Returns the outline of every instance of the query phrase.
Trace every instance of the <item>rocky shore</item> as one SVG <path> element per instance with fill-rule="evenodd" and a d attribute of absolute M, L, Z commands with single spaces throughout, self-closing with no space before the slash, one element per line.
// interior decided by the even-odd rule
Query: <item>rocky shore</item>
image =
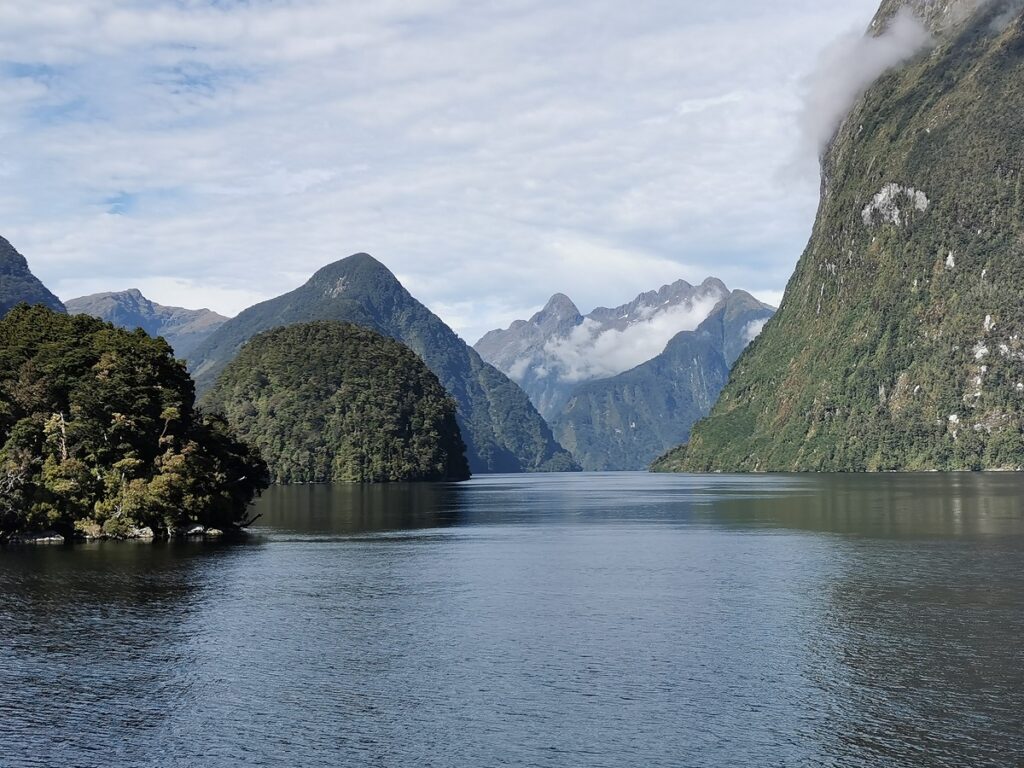
<path fill-rule="evenodd" d="M 131 528 L 122 534 L 114 535 L 103 532 L 98 525 L 93 529 L 79 529 L 69 538 L 53 530 L 34 533 L 16 534 L 4 540 L 0 540 L 0 544 L 60 544 L 80 542 L 109 541 L 152 541 L 159 538 L 151 527 Z M 186 539 L 216 539 L 224 537 L 225 532 L 219 529 L 194 526 L 194 527 L 171 532 L 168 538 L 177 540 Z"/>

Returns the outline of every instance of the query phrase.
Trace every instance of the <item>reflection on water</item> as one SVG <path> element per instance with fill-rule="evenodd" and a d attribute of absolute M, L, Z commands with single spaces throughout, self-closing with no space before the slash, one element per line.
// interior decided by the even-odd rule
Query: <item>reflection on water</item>
<path fill-rule="evenodd" d="M 1024 754 L 1024 485 L 1017 475 L 691 477 L 612 474 L 481 478 L 466 484 L 273 488 L 260 502 L 257 529 L 249 544 L 116 544 L 0 550 L 0 766 L 149 766 L 674 766 L 767 765 L 910 766 L 1017 765 Z"/>
<path fill-rule="evenodd" d="M 708 512 L 715 521 L 731 520 L 742 526 L 756 524 L 819 532 L 829 532 L 869 537 L 1020 536 L 1024 533 L 1024 479 L 1017 475 L 962 474 L 895 475 L 879 477 L 870 475 L 794 476 L 787 479 L 772 477 L 767 480 L 788 483 L 784 492 L 759 495 L 755 504 L 747 497 L 722 494 L 708 501 Z"/>
<path fill-rule="evenodd" d="M 461 483 L 414 483 L 386 485 L 331 485 L 279 486 L 268 489 L 258 503 L 259 525 L 261 529 L 269 528 L 276 532 L 354 534 L 447 527 L 458 522 Z"/>

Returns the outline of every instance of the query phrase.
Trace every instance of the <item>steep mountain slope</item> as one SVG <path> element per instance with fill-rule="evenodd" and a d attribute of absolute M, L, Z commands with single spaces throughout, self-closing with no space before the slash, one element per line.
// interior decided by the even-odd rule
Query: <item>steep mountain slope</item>
<path fill-rule="evenodd" d="M 663 351 L 667 342 L 680 331 L 693 330 L 729 292 L 721 281 L 711 277 L 698 287 L 681 280 L 637 297 L 633 301 L 615 308 L 599 308 L 584 317 L 568 297 L 556 293 L 543 309 L 527 321 L 518 320 L 507 329 L 490 331 L 473 346 L 486 361 L 494 365 L 521 386 L 544 417 L 550 419 L 557 415 L 579 383 L 614 376 L 649 360 Z"/>
<path fill-rule="evenodd" d="M 141 328 L 154 337 L 163 337 L 171 346 L 178 358 L 187 358 L 193 348 L 229 319 L 208 309 L 191 310 L 182 308 L 165 306 L 152 302 L 135 289 L 125 291 L 95 294 L 66 301 L 67 311 L 71 314 L 85 314 L 100 318 L 117 326 L 130 330 Z"/>
<path fill-rule="evenodd" d="M 662 353 L 646 363 L 614 377 L 580 384 L 573 391 L 567 404 L 551 423 L 558 440 L 571 451 L 585 470 L 642 470 L 668 449 L 686 440 L 693 424 L 708 414 L 727 380 L 730 366 L 774 311 L 743 291 L 735 291 L 720 302 L 708 318 L 694 331 L 683 331 L 673 338 Z"/>
<path fill-rule="evenodd" d="M 457 406 L 422 360 L 405 345 L 368 329 L 346 323 L 320 321 L 274 329 L 254 336 L 228 365 L 205 400 L 208 407 L 224 415 L 245 441 L 257 447 L 269 466 L 271 476 L 277 483 L 339 482 L 401 482 L 469 479 L 469 470 L 456 417 Z"/>
<path fill-rule="evenodd" d="M 208 390 L 245 341 L 258 333 L 276 327 L 317 320 L 338 320 L 354 323 L 399 340 L 418 354 L 459 404 L 458 418 L 473 473 L 570 470 L 577 468 L 571 456 L 555 441 L 549 428 L 518 387 L 495 368 L 484 361 L 435 315 L 411 296 L 388 269 L 367 254 L 357 254 L 321 269 L 304 285 L 294 291 L 248 309 L 219 328 L 193 351 L 189 361 L 200 391 Z"/>
<path fill-rule="evenodd" d="M 851 470 L 1015 468 L 1024 465 L 1024 253 L 1024 13 L 1020 2 L 914 2 L 885 2 L 872 28 L 878 33 L 901 4 L 918 10 L 936 36 L 935 45 L 899 70 L 883 75 L 852 108 L 823 160 L 823 197 L 811 239 L 787 288 L 781 309 L 741 359 L 710 418 L 696 426 L 687 449 L 673 452 L 657 464 L 660 469 L 713 470 Z"/>
<path fill-rule="evenodd" d="M 31 273 L 26 260 L 6 239 L 0 237 L 0 318 L 12 308 L 22 302 L 32 305 L 40 304 L 58 312 L 64 312 L 64 306 L 57 297 L 53 294 Z"/>

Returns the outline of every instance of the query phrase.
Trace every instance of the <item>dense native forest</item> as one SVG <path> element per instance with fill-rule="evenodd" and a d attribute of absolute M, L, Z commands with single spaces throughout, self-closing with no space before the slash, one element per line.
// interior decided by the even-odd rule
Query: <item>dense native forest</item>
<path fill-rule="evenodd" d="M 258 447 L 268 464 L 274 481 L 280 483 L 332 482 L 381 482 L 467 479 L 469 475 L 465 446 L 456 419 L 456 404 L 420 358 L 406 346 L 390 338 L 351 323 L 321 321 L 276 328 L 253 337 L 223 371 L 213 389 L 203 399 L 204 406 L 223 415 L 242 437 Z"/>
<path fill-rule="evenodd" d="M 146 527 L 158 538 L 199 526 L 229 531 L 244 524 L 247 506 L 268 481 L 265 464 L 257 454 L 238 439 L 223 420 L 206 416 L 194 410 L 194 386 L 182 362 L 175 360 L 168 344 L 141 331 L 127 332 L 89 316 L 68 316 L 40 306 L 20 305 L 0 320 L 0 540 L 41 531 L 54 531 L 69 539 L 79 535 L 123 537 Z"/>

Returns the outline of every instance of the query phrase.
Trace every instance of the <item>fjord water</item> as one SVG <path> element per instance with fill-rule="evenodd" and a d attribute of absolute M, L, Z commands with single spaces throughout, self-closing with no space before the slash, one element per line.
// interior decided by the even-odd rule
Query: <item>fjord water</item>
<path fill-rule="evenodd" d="M 635 474 L 482 477 L 462 485 L 274 488 L 259 503 L 261 518 L 249 543 L 113 544 L 0 549 L 0 765 L 6 766 L 628 766 L 950 766 L 1017 765 L 1024 752 L 1024 479 L 1011 475 L 701 477 Z"/>

